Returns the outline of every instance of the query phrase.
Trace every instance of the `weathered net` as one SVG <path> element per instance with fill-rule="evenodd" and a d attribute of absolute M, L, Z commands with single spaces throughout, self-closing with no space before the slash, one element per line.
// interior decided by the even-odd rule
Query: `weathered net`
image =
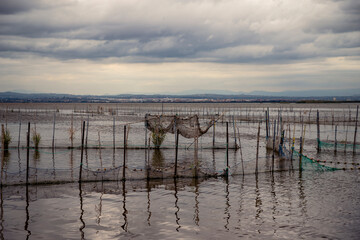
<path fill-rule="evenodd" d="M 215 121 L 214 119 L 210 120 L 204 127 L 201 127 L 198 116 L 196 115 L 190 117 L 184 118 L 174 115 L 150 115 L 146 114 L 145 117 L 145 125 L 150 131 L 155 132 L 171 133 L 174 134 L 178 130 L 181 135 L 186 138 L 197 138 L 206 133 L 213 125 Z"/>
<path fill-rule="evenodd" d="M 334 142 L 329 142 L 319 141 L 319 145 L 322 150 L 325 149 L 330 150 L 334 150 L 335 148 L 340 150 L 341 148 L 342 150 L 349 149 L 360 149 L 360 145 L 358 144 L 354 144 L 356 145 L 349 143 L 345 143 L 339 142 L 335 144 Z"/>

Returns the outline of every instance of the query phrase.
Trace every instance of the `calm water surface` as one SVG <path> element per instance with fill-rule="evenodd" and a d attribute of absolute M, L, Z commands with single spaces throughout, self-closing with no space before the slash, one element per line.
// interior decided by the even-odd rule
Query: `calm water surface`
<path fill-rule="evenodd" d="M 227 180 L 222 178 L 200 179 L 171 179 L 144 181 L 104 182 L 76 184 L 46 185 L 18 186 L 2 187 L 1 192 L 0 239 L 127 239 L 131 238 L 142 239 L 214 239 L 239 237 L 269 239 L 312 239 L 317 238 L 340 239 L 357 239 L 360 235 L 360 179 L 357 171 L 316 172 L 312 171 L 285 171 L 287 172 L 268 173 L 231 177 Z"/>

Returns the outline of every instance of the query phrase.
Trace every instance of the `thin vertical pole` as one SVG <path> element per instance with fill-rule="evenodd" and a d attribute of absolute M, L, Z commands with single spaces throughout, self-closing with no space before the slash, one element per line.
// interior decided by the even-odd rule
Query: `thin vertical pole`
<path fill-rule="evenodd" d="M 268 116 L 267 111 L 265 111 L 265 115 L 266 127 L 266 140 L 267 140 L 269 136 L 268 131 Z"/>
<path fill-rule="evenodd" d="M 54 141 L 55 137 L 55 129 L 56 117 L 56 113 L 54 113 L 53 124 L 53 130 L 52 145 L 52 149 L 54 152 L 55 142 L 54 144 L 55 139 Z"/>
<path fill-rule="evenodd" d="M 258 127 L 257 142 L 256 158 L 256 167 L 255 172 L 257 175 L 258 171 L 258 161 L 259 149 L 259 145 L 260 129 L 260 123 L 259 121 Z"/>
<path fill-rule="evenodd" d="M 126 136 L 127 135 L 126 132 L 127 134 L 126 128 L 126 124 L 124 127 L 124 149 L 123 156 L 124 154 L 123 159 L 123 179 L 125 182 L 125 176 L 126 160 L 126 145 L 127 147 Z"/>
<path fill-rule="evenodd" d="M 238 148 L 236 136 L 235 123 L 235 119 L 233 114 L 233 125 L 234 139 L 235 149 L 237 149 Z"/>
<path fill-rule="evenodd" d="M 86 136 L 85 147 L 87 150 L 88 146 L 88 136 L 89 122 L 89 114 L 88 116 L 86 130 Z"/>
<path fill-rule="evenodd" d="M 303 143 L 302 139 L 302 135 L 300 138 L 300 142 L 299 157 L 299 168 L 301 171 L 302 161 L 302 141 Z"/>
<path fill-rule="evenodd" d="M 115 149 L 115 117 L 113 117 L 113 149 Z"/>
<path fill-rule="evenodd" d="M 27 155 L 26 170 L 26 185 L 28 185 L 29 181 L 28 182 L 29 178 L 29 158 L 30 142 L 30 122 L 28 122 L 27 140 Z"/>
<path fill-rule="evenodd" d="M 275 146 L 276 136 L 275 138 L 276 132 L 276 120 L 274 120 L 273 133 L 273 146 L 272 161 L 272 172 L 274 172 L 274 164 Z"/>
<path fill-rule="evenodd" d="M 358 119 L 358 115 L 359 105 L 357 105 L 356 119 L 355 124 L 355 129 L 354 138 L 353 149 L 353 153 L 357 152 L 356 151 L 356 139 L 357 131 Z"/>
<path fill-rule="evenodd" d="M 82 180 L 82 175 L 83 159 L 83 155 L 84 145 L 84 141 L 85 125 L 85 121 L 83 121 L 82 128 L 82 133 L 81 148 L 81 160 L 80 164 L 79 177 L 79 182 L 83 181 Z"/>
<path fill-rule="evenodd" d="M 346 127 L 345 143 L 344 144 L 344 153 L 346 153 L 347 143 L 348 128 L 348 124 Z"/>
<path fill-rule="evenodd" d="M 337 125 L 335 125 L 335 141 L 334 152 L 336 155 L 337 151 Z"/>
<path fill-rule="evenodd" d="M 215 147 L 215 132 L 216 122 L 214 119 L 213 128 L 213 150 Z"/>
<path fill-rule="evenodd" d="M 174 177 L 177 178 L 177 167 L 178 163 L 177 165 L 178 159 L 178 148 L 179 134 L 179 130 L 177 130 L 176 135 L 176 143 L 175 158 L 175 164 Z"/>
<path fill-rule="evenodd" d="M 21 120 L 22 116 L 20 112 L 19 121 L 19 128 L 18 143 L 18 148 L 20 148 L 20 144 L 21 130 Z"/>
<path fill-rule="evenodd" d="M 144 123 L 145 127 L 145 149 L 147 146 L 147 123 L 148 125 L 147 118 L 147 114 L 145 114 L 145 119 Z"/>
<path fill-rule="evenodd" d="M 150 162 L 149 164 L 150 160 L 150 136 L 148 140 L 147 151 L 147 179 L 150 179 Z"/>
<path fill-rule="evenodd" d="M 229 137 L 228 126 L 228 122 L 226 122 L 226 176 L 228 175 L 229 161 Z"/>
<path fill-rule="evenodd" d="M 320 132 L 319 117 L 319 110 L 317 110 L 317 151 L 319 152 L 321 151 L 320 140 Z"/>
<path fill-rule="evenodd" d="M 5 148 L 5 131 L 4 124 L 1 124 L 1 144 L 2 154 L 4 154 Z"/>

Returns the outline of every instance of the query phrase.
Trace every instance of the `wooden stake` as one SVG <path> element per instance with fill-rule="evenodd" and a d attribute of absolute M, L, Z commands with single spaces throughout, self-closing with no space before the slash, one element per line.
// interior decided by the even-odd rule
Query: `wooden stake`
<path fill-rule="evenodd" d="M 175 158 L 175 167 L 174 174 L 174 178 L 175 178 L 179 177 L 177 175 L 177 167 L 178 163 L 177 165 L 178 159 L 178 148 L 179 134 L 179 130 L 177 130 L 176 135 L 176 143 Z"/>
<path fill-rule="evenodd" d="M 81 146 L 81 160 L 80 164 L 79 177 L 79 183 L 81 183 L 82 179 L 82 175 L 83 159 L 83 155 L 84 145 L 84 141 L 85 125 L 85 121 L 83 121 L 82 127 L 82 131 Z"/>
<path fill-rule="evenodd" d="M 227 169 L 226 170 L 226 174 L 228 174 L 229 162 L 229 155 L 228 157 L 229 153 L 228 155 L 229 149 L 229 137 L 228 126 L 228 122 L 226 122 L 226 165 Z"/>
<path fill-rule="evenodd" d="M 55 127 L 56 117 L 56 113 L 54 113 L 53 122 L 53 130 L 52 145 L 52 149 L 54 152 L 55 142 Z"/>
<path fill-rule="evenodd" d="M 147 178 L 149 181 L 150 177 L 150 136 L 148 140 L 147 151 Z"/>
<path fill-rule="evenodd" d="M 113 149 L 115 149 L 115 117 L 113 117 Z"/>
<path fill-rule="evenodd" d="M 346 153 L 347 143 L 348 127 L 348 126 L 347 124 L 346 131 L 345 142 L 344 146 L 345 144 L 344 149 L 344 153 Z"/>
<path fill-rule="evenodd" d="M 244 168 L 243 157 L 241 143 L 240 132 L 239 128 L 237 128 L 239 141 L 239 146 L 241 158 L 242 168 L 242 172 L 244 176 Z"/>
<path fill-rule="evenodd" d="M 126 133 L 127 133 L 126 128 L 126 124 L 124 127 L 124 151 L 123 156 L 124 154 L 123 159 L 123 181 L 127 180 L 126 179 L 125 176 L 126 160 L 126 152 L 127 140 L 126 142 L 127 138 Z"/>
<path fill-rule="evenodd" d="M 335 141 L 334 152 L 336 155 L 337 151 L 337 125 L 335 125 Z"/>
<path fill-rule="evenodd" d="M 356 151 L 356 139 L 357 131 L 358 117 L 359 105 L 357 105 L 356 117 L 355 126 L 354 140 L 353 147 L 353 152 L 355 155 Z"/>
<path fill-rule="evenodd" d="M 236 135 L 235 124 L 235 120 L 233 115 L 233 125 L 234 139 L 235 149 L 237 149 L 238 148 Z"/>
<path fill-rule="evenodd" d="M 29 183 L 29 158 L 30 142 L 30 122 L 28 122 L 27 140 L 27 152 L 26 173 L 26 185 L 30 184 Z"/>
<path fill-rule="evenodd" d="M 268 116 L 267 111 L 265 111 L 265 115 L 266 127 L 266 140 L 267 140 L 269 136 L 268 131 Z"/>
<path fill-rule="evenodd" d="M 274 120 L 273 133 L 273 146 L 272 161 L 272 172 L 274 172 L 274 165 L 275 149 L 276 133 L 276 120 Z"/>
<path fill-rule="evenodd" d="M 215 132 L 216 122 L 214 119 L 213 128 L 213 150 L 215 147 Z"/>
<path fill-rule="evenodd" d="M 19 119 L 19 128 L 18 143 L 18 148 L 20 148 L 20 144 L 21 130 L 21 120 L 22 116 L 20 112 Z"/>
<path fill-rule="evenodd" d="M 317 151 L 319 152 L 321 151 L 320 140 L 320 132 L 319 117 L 319 110 L 317 110 Z"/>
<path fill-rule="evenodd" d="M 86 140 L 85 147 L 87 150 L 88 146 L 88 136 L 89 122 L 89 114 L 88 116 L 86 130 Z"/>
<path fill-rule="evenodd" d="M 259 149 L 259 145 L 260 129 L 260 123 L 259 121 L 258 127 L 257 142 L 256 158 L 256 167 L 255 172 L 257 175 L 258 171 L 258 161 Z"/>

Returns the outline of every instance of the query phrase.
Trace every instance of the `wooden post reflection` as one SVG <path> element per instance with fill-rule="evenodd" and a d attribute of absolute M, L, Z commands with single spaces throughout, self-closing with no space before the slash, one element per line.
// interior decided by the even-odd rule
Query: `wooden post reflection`
<path fill-rule="evenodd" d="M 177 193 L 178 195 L 177 182 L 177 178 L 174 178 L 174 191 L 175 203 L 175 207 L 176 209 L 175 214 L 176 222 L 178 226 L 176 229 L 177 232 L 179 232 L 179 230 L 181 227 L 181 225 L 179 223 L 180 218 L 179 218 L 178 214 L 180 210 L 179 206 L 178 205 L 178 198 Z"/>
<path fill-rule="evenodd" d="M 0 185 L 0 239 L 2 240 L 6 238 L 4 238 L 4 234 L 3 231 L 4 233 L 3 218 L 4 214 L 3 203 L 3 192 L 2 185 Z"/>
<path fill-rule="evenodd" d="M 102 181 L 101 180 L 102 191 L 101 189 L 100 201 L 98 206 L 95 206 L 95 209 L 97 213 L 97 219 L 96 221 L 99 226 L 100 224 L 102 212 L 102 199 L 104 192 L 104 185 L 103 187 L 104 182 Z"/>
<path fill-rule="evenodd" d="M 80 221 L 82 224 L 79 229 L 79 230 L 81 234 L 81 239 L 85 239 L 85 235 L 84 230 L 85 226 L 86 226 L 84 221 L 83 218 L 84 211 L 83 208 L 83 204 L 82 189 L 82 185 L 80 181 L 79 183 L 79 191 L 80 207 L 80 218 L 79 216 Z"/>
<path fill-rule="evenodd" d="M 259 219 L 262 220 L 261 215 L 262 211 L 263 213 L 262 206 L 262 201 L 260 197 L 260 192 L 258 184 L 258 174 L 255 174 L 256 186 L 255 191 L 256 197 L 255 202 L 256 212 L 255 219 Z M 260 233 L 261 225 L 260 227 L 261 223 L 259 226 L 258 233 Z"/>
<path fill-rule="evenodd" d="M 128 212 L 126 208 L 126 189 L 125 182 L 127 181 L 122 181 L 122 187 L 123 203 L 123 214 L 122 214 L 124 218 L 124 224 L 120 227 L 126 232 L 128 231 L 128 227 L 127 214 Z"/>
<path fill-rule="evenodd" d="M 27 232 L 27 236 L 26 239 L 30 239 L 29 238 L 31 234 L 31 231 L 29 229 L 29 221 L 30 217 L 29 212 L 29 193 L 28 184 L 26 184 L 26 209 L 25 207 L 26 214 L 26 218 L 24 230 Z"/>
<path fill-rule="evenodd" d="M 147 221 L 149 226 L 151 225 L 150 221 L 151 217 L 151 213 L 152 214 L 150 210 L 150 192 L 151 190 L 149 178 L 147 180 L 147 204 L 148 202 L 147 208 L 148 216 Z"/>
<path fill-rule="evenodd" d="M 197 178 L 194 179 L 195 187 L 195 199 L 194 216 L 194 220 L 196 225 L 199 226 L 199 199 L 198 201 L 199 193 L 199 183 Z"/>
<path fill-rule="evenodd" d="M 228 178 L 225 178 L 225 184 L 226 182 L 225 190 L 226 196 L 225 194 L 226 202 L 225 212 L 224 212 L 226 216 L 225 215 L 226 222 L 224 226 L 225 229 L 228 230 L 229 230 L 229 226 L 228 228 L 230 217 L 230 208 L 231 204 L 230 206 L 229 191 L 229 182 Z"/>

